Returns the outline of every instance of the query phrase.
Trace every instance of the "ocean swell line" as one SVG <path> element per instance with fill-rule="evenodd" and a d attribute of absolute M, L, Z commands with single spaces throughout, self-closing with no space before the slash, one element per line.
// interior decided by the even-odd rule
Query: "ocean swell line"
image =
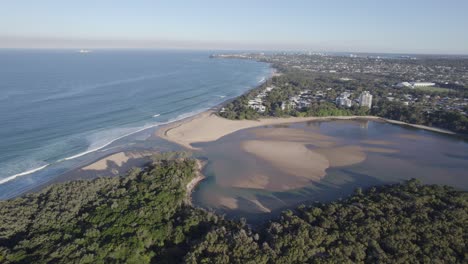
<path fill-rule="evenodd" d="M 147 126 L 129 133 L 123 135 L 109 141 L 101 146 L 85 151 L 69 157 L 64 158 L 52 163 L 10 176 L 0 180 L 0 185 L 15 179 L 19 177 L 31 174 L 44 169 L 50 165 L 62 162 L 67 161 L 81 157 L 90 153 L 98 151 L 108 146 L 116 141 L 142 131 L 162 125 L 165 125 L 171 123 L 176 122 L 182 119 L 188 118 L 198 114 L 211 108 L 211 107 L 196 110 L 186 113 L 180 115 L 175 118 L 171 119 L 166 122 L 159 122 L 155 124 Z M 100 85 L 102 86 L 112 85 L 124 82 L 130 82 L 137 81 L 148 78 L 154 78 L 159 76 L 153 76 L 145 76 L 134 78 L 119 80 L 115 82 L 104 83 Z M 189 99 L 199 97 L 209 93 L 205 93 L 197 95 L 187 98 L 183 98 L 182 101 L 189 100 Z M 165 113 L 161 113 L 165 115 L 188 107 L 184 107 Z M 266 78 L 264 76 L 258 83 L 265 82 Z M 152 117 L 159 117 L 161 114 L 157 114 Z M 218 97 L 222 98 L 228 97 L 224 95 Z M 271 73 L 269 76 L 271 77 Z"/>
<path fill-rule="evenodd" d="M 162 125 L 165 125 L 170 123 L 179 121 L 179 120 L 193 116 L 207 110 L 210 108 L 205 108 L 203 109 L 194 111 L 183 114 L 180 115 L 173 119 L 171 119 L 166 122 L 159 122 L 152 125 L 146 126 L 142 128 L 123 135 L 111 140 L 103 145 L 83 152 L 75 155 L 58 160 L 57 162 L 61 162 L 74 159 L 85 155 L 102 149 L 108 146 L 118 140 L 129 136 L 136 133 L 152 128 Z"/>
<path fill-rule="evenodd" d="M 146 126 L 142 128 L 123 135 L 111 140 L 103 145 L 89 150 L 83 152 L 75 155 L 58 160 L 57 162 L 61 162 L 74 159 L 85 155 L 99 150 L 108 146 L 114 142 L 118 140 L 126 137 L 131 135 L 145 130 L 151 128 L 161 125 L 161 123 L 157 123 L 157 124 Z"/>
<path fill-rule="evenodd" d="M 18 177 L 28 175 L 41 170 L 49 166 L 51 164 L 46 164 L 46 165 L 36 168 L 23 172 L 16 174 L 0 180 L 0 184 L 3 184 L 12 180 Z"/>
<path fill-rule="evenodd" d="M 139 132 L 162 125 L 165 125 L 170 123 L 179 121 L 179 120 L 193 116 L 207 110 L 208 108 L 198 110 L 179 115 L 175 118 L 171 119 L 166 122 L 159 122 L 155 124 L 144 127 L 131 132 L 113 139 L 101 146 L 85 151 L 72 156 L 61 159 L 53 163 L 49 164 L 13 175 L 0 180 L 0 185 L 15 179 L 19 177 L 31 174 L 44 169 L 50 165 L 66 161 L 71 160 L 102 149 L 108 146 L 114 142 L 118 140 Z"/>

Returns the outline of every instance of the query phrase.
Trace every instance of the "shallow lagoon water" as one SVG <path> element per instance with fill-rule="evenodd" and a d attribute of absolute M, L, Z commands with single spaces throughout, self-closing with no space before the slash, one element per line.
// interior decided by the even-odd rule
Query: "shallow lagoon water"
<path fill-rule="evenodd" d="M 337 121 L 318 121 L 285 125 L 246 129 L 226 136 L 214 142 L 195 144 L 203 149 L 199 155 L 207 158 L 209 162 L 204 172 L 208 179 L 199 185 L 194 194 L 194 203 L 202 207 L 212 209 L 233 217 L 245 217 L 251 221 L 274 217 L 280 211 L 305 202 L 324 202 L 348 197 L 358 187 L 365 188 L 370 186 L 401 182 L 412 178 L 416 178 L 427 184 L 444 184 L 468 191 L 468 141 L 463 138 L 381 122 L 363 120 Z M 310 151 L 328 155 L 329 165 L 322 177 L 308 177 L 311 175 L 298 175 L 295 171 L 281 170 L 278 163 L 263 156 L 247 151 L 242 147 L 243 143 L 252 141 L 270 144 L 272 132 L 279 130 L 295 132 L 300 131 L 312 137 L 302 137 L 300 140 Z M 290 141 L 295 137 L 286 135 L 281 138 L 276 136 L 275 141 Z M 345 166 L 331 166 L 338 163 Z M 279 153 L 287 149 L 278 149 Z"/>

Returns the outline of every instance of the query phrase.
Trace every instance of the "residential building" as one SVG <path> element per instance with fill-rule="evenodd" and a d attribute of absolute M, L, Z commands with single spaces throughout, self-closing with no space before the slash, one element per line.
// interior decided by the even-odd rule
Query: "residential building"
<path fill-rule="evenodd" d="M 373 96 L 367 91 L 363 91 L 359 97 L 359 102 L 361 107 L 364 106 L 370 108 L 371 108 L 372 104 L 372 100 Z"/>
<path fill-rule="evenodd" d="M 435 83 L 431 82 L 412 82 L 411 84 L 413 88 L 416 87 L 426 87 L 435 86 Z"/>
<path fill-rule="evenodd" d="M 336 100 L 336 104 L 339 106 L 349 107 L 348 108 L 352 106 L 352 102 L 349 98 L 345 98 L 340 96 Z"/>
<path fill-rule="evenodd" d="M 349 92 L 342 92 L 339 97 L 336 98 L 336 103 L 338 106 L 351 107 L 352 105 L 352 100 L 348 97 L 352 94 Z"/>
<path fill-rule="evenodd" d="M 401 82 L 397 84 L 396 87 L 400 88 L 407 87 L 412 87 L 412 84 L 408 82 Z"/>
<path fill-rule="evenodd" d="M 409 88 L 422 87 L 428 87 L 435 86 L 436 84 L 432 82 L 401 82 L 396 85 L 396 87 L 401 88 L 405 87 Z"/>

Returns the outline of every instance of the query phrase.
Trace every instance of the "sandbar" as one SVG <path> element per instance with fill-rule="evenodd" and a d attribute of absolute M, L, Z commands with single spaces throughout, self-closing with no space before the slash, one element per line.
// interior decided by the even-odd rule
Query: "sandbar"
<path fill-rule="evenodd" d="M 189 149 L 198 149 L 192 146 L 192 144 L 197 143 L 208 142 L 215 141 L 224 136 L 243 129 L 278 124 L 286 124 L 310 121 L 325 120 L 340 120 L 363 119 L 380 120 L 380 117 L 368 116 L 344 116 L 322 117 L 297 117 L 275 118 L 267 118 L 256 120 L 231 120 L 220 117 L 213 111 L 209 110 L 189 118 L 163 126 L 157 131 L 157 135 L 169 141 L 176 143 Z"/>
<path fill-rule="evenodd" d="M 325 171 L 329 166 L 329 162 L 324 156 L 309 149 L 303 144 L 295 142 L 283 141 L 272 141 L 252 140 L 242 141 L 242 147 L 245 151 L 253 154 L 269 162 L 278 169 L 293 176 L 306 178 L 314 181 L 318 181 L 326 175 Z"/>
<path fill-rule="evenodd" d="M 99 170 L 97 171 L 103 170 L 107 170 L 109 166 L 109 163 L 113 163 L 120 167 L 129 160 L 130 157 L 126 155 L 127 154 L 123 152 L 120 152 L 113 154 L 95 162 L 82 168 L 82 170 Z"/>
<path fill-rule="evenodd" d="M 315 149 L 314 151 L 321 154 L 326 157 L 331 167 L 340 167 L 353 165 L 362 162 L 366 159 L 366 155 L 363 148 L 359 146 L 350 145 L 348 146 L 337 147 L 331 148 L 325 148 Z"/>

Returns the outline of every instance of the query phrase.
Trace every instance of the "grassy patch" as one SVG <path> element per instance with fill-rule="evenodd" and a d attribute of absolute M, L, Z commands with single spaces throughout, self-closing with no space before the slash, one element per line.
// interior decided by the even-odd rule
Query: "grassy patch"
<path fill-rule="evenodd" d="M 448 92 L 455 91 L 452 89 L 439 87 L 433 86 L 427 86 L 425 87 L 416 87 L 413 89 L 422 90 L 420 91 L 437 92 Z"/>

